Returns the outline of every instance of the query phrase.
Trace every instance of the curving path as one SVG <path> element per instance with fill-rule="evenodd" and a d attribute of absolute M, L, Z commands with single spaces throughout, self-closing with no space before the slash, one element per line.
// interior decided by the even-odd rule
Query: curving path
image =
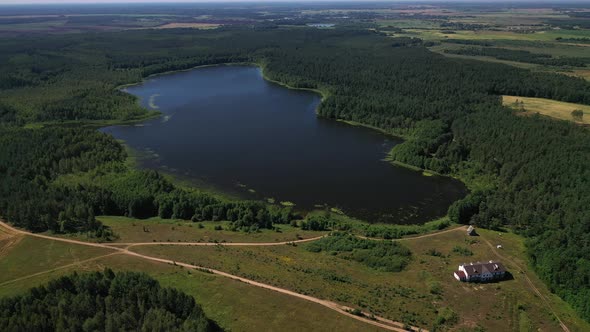
<path fill-rule="evenodd" d="M 539 296 L 539 297 L 548 309 L 555 317 L 559 323 L 561 328 L 565 332 L 570 332 L 570 330 L 565 323 L 561 320 L 559 316 L 553 309 L 549 301 L 535 285 L 532 281 L 527 275 L 524 269 L 513 260 L 501 254 L 496 250 L 495 246 L 486 239 L 481 238 L 490 248 L 493 253 L 499 258 L 504 261 L 509 263 L 517 268 L 522 275 L 529 286 L 535 294 Z M 399 241 L 412 240 L 431 237 L 445 233 L 452 232 L 460 230 L 466 231 L 468 226 L 460 226 L 457 227 L 441 231 L 430 233 L 423 235 L 410 237 L 406 237 L 398 239 L 394 239 L 393 241 Z M 372 240 L 381 240 L 383 239 L 365 237 L 359 236 L 361 238 Z"/>
<path fill-rule="evenodd" d="M 455 227 L 444 230 L 431 232 L 423 235 L 404 237 L 403 238 L 391 239 L 391 241 L 399 241 L 414 240 L 418 239 L 431 237 L 450 232 L 452 232 L 460 230 L 467 230 L 467 226 L 457 226 L 459 227 Z M 358 238 L 370 240 L 380 241 L 384 241 L 384 239 L 382 238 L 367 237 L 363 236 L 357 235 Z"/>
<path fill-rule="evenodd" d="M 17 229 L 0 220 L 0 226 L 6 229 L 10 232 L 16 235 L 23 235 L 87 246 L 104 248 L 115 250 L 119 253 L 152 261 L 180 266 L 188 268 L 201 270 L 259 287 L 305 300 L 316 303 L 349 317 L 390 331 L 403 332 L 408 331 L 405 324 L 380 317 L 372 316 L 368 313 L 362 312 L 362 316 L 351 314 L 352 308 L 329 301 L 298 293 L 283 288 L 277 287 L 234 275 L 221 271 L 171 260 L 154 257 L 141 254 L 128 250 L 128 248 L 121 248 L 111 245 L 97 243 L 93 243 L 33 233 Z M 218 243 L 171 243 L 165 242 L 160 244 L 179 245 L 246 245 L 250 246 L 255 245 L 284 245 L 294 243 L 308 242 L 322 238 L 326 235 L 309 239 L 276 243 Z M 415 327 L 408 327 L 413 331 L 418 331 L 429 332 L 426 330 Z M 149 243 L 138 243 L 137 245 L 159 244 L 151 242 Z M 125 244 L 132 247 L 135 243 Z"/>
<path fill-rule="evenodd" d="M 96 256 L 92 258 L 84 260 L 78 261 L 47 270 L 25 276 L 10 280 L 0 283 L 0 287 L 3 286 L 24 280 L 41 275 L 61 270 L 65 269 L 85 263 L 94 261 L 111 256 L 121 254 L 118 252 L 114 252 L 109 254 Z"/>
<path fill-rule="evenodd" d="M 186 246 L 216 246 L 220 245 L 225 246 L 273 246 L 288 245 L 308 242 L 315 241 L 327 236 L 326 235 L 316 237 L 304 239 L 290 241 L 274 242 L 247 242 L 237 243 L 231 242 L 130 242 L 112 243 L 104 244 L 110 246 L 125 246 L 129 247 L 138 246 L 161 245 Z"/>

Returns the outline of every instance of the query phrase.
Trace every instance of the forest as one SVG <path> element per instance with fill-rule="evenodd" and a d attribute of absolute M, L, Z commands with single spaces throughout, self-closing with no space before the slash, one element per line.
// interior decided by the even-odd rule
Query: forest
<path fill-rule="evenodd" d="M 291 209 L 266 205 L 260 202 L 228 201 L 217 198 L 210 194 L 177 187 L 157 172 L 130 169 L 124 165 L 127 154 L 121 145 L 110 136 L 91 129 L 80 129 L 64 127 L 55 127 L 36 129 L 8 128 L 0 133 L 0 209 L 5 217 L 14 224 L 35 231 L 51 231 L 61 233 L 84 232 L 97 238 L 108 239 L 114 235 L 96 219 L 95 215 L 122 215 L 138 218 L 155 217 L 200 220 L 233 220 L 232 229 L 272 228 L 273 223 L 289 223 L 295 216 Z M 85 183 L 66 184 L 61 185 L 55 181 L 59 176 L 87 172 L 93 170 L 94 179 Z"/>
<path fill-rule="evenodd" d="M 500 230 L 508 227 L 527 237 L 529 254 L 536 271 L 552 290 L 571 304 L 586 320 L 590 320 L 590 153 L 590 135 L 586 129 L 567 122 L 554 121 L 539 116 L 519 117 L 501 105 L 500 94 L 539 97 L 590 105 L 590 84 L 582 79 L 549 73 L 534 72 L 494 63 L 449 58 L 433 53 L 417 43 L 403 45 L 372 31 L 349 29 L 318 30 L 310 28 L 262 30 L 232 27 L 208 31 L 188 30 L 140 31 L 0 39 L 0 116 L 3 128 L 0 149 L 0 175 L 2 182 L 0 209 L 10 222 L 35 230 L 77 231 L 88 229 L 77 225 L 94 225 L 92 214 L 109 213 L 142 217 L 156 215 L 194 219 L 235 219 L 235 228 L 265 227 L 297 217 L 290 210 L 257 202 L 227 202 L 197 190 L 176 187 L 158 173 L 134 170 L 121 165 L 125 156 L 119 145 L 110 138 L 89 129 L 59 128 L 58 122 L 76 123 L 141 119 L 147 114 L 132 97 L 116 90 L 121 85 L 136 82 L 151 74 L 209 64 L 232 62 L 252 62 L 262 66 L 267 77 L 295 87 L 319 89 L 325 96 L 318 110 L 319 116 L 363 123 L 406 139 L 391 152 L 391 159 L 421 168 L 459 177 L 467 182 L 485 179 L 486 184 L 449 208 L 451 220 Z M 94 180 L 75 183 L 59 181 L 65 175 L 80 174 Z M 316 220 L 304 226 L 321 229 L 330 224 L 324 220 Z M 18 149 L 6 145 L 14 141 L 21 145 Z"/>
<path fill-rule="evenodd" d="M 195 331 L 206 332 L 223 330 L 213 321 L 208 319 L 201 308 L 192 297 L 175 289 L 161 287 L 157 281 L 144 274 L 129 272 L 116 273 L 106 268 L 106 271 L 65 276 L 51 281 L 45 285 L 31 289 L 23 295 L 0 299 L 0 330 L 5 331 Z"/>

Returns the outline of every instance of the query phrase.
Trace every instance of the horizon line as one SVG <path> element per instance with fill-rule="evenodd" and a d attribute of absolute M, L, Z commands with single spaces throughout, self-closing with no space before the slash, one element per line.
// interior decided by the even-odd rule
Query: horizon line
<path fill-rule="evenodd" d="M 428 3 L 432 4 L 437 3 L 447 4 L 460 3 L 467 3 L 482 4 L 487 3 L 491 4 L 520 3 L 559 4 L 576 3 L 590 3 L 590 0 L 495 0 L 318 0 L 224 0 L 171 0 L 173 1 L 160 0 L 68 0 L 8 0 L 8 2 L 0 2 L 0 6 L 7 5 L 15 6 L 22 5 L 74 5 L 119 4 L 192 4 L 207 3 L 207 4 L 222 3 L 323 3 Z"/>

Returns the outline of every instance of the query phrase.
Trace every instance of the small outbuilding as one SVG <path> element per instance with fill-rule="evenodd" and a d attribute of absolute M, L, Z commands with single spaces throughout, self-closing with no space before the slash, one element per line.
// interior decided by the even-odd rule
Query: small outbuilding
<path fill-rule="evenodd" d="M 471 225 L 470 225 L 467 230 L 467 234 L 470 236 L 477 236 L 477 234 L 474 227 Z"/>

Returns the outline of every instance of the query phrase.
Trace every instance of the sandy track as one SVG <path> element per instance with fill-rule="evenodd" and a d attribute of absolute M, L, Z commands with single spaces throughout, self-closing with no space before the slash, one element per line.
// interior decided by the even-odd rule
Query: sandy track
<path fill-rule="evenodd" d="M 75 266 L 94 261 L 111 256 L 116 255 L 121 253 L 115 252 L 104 255 L 97 256 L 89 259 L 74 262 L 70 264 L 64 265 L 54 268 L 25 276 L 10 280 L 0 283 L 0 286 L 5 286 L 5 285 L 24 280 L 41 275 L 45 274 Z"/>
<path fill-rule="evenodd" d="M 324 235 L 316 237 L 298 240 L 277 242 L 244 242 L 240 243 L 226 242 L 131 242 L 109 243 L 104 245 L 113 246 L 119 246 L 128 247 L 139 246 L 162 245 L 191 246 L 215 246 L 219 245 L 228 246 L 275 246 L 295 244 L 316 241 L 329 235 Z M 391 241 L 400 241 L 420 239 L 439 235 L 445 233 L 461 230 L 466 230 L 468 226 L 462 226 L 444 230 L 438 231 L 418 236 L 406 237 L 398 239 L 394 239 Z M 360 236 L 356 237 L 369 240 L 384 241 L 380 238 L 375 238 Z"/>
<path fill-rule="evenodd" d="M 221 271 L 208 268 L 166 259 L 149 256 L 141 254 L 128 250 L 128 248 L 120 248 L 115 246 L 103 244 L 86 242 L 70 239 L 55 237 L 23 231 L 15 228 L 0 220 L 0 226 L 14 233 L 46 239 L 87 246 L 111 249 L 119 253 L 152 261 L 200 270 L 246 283 L 255 286 L 316 303 L 349 317 L 387 330 L 401 332 L 407 331 L 405 324 L 380 317 L 372 316 L 368 313 L 362 312 L 362 316 L 351 314 L 352 308 L 340 305 L 334 302 L 329 301 L 298 293 L 282 288 L 262 283 L 234 275 Z M 285 242 L 279 244 L 273 243 L 272 245 L 284 245 L 292 243 L 308 242 L 322 238 L 322 236 L 316 238 Z M 411 330 L 429 332 L 426 330 L 411 326 Z M 262 245 L 259 243 L 248 243 L 245 245 Z M 215 243 L 210 244 L 200 243 L 200 245 L 220 245 Z M 151 241 L 150 245 L 157 244 Z M 233 245 L 241 245 L 234 242 Z M 173 244 L 166 242 L 162 244 Z M 231 243 L 225 243 L 224 245 L 228 245 Z M 270 242 L 265 245 L 271 245 Z"/>
<path fill-rule="evenodd" d="M 191 246 L 216 246 L 220 245 L 227 246 L 277 246 L 295 244 L 308 242 L 315 241 L 327 236 L 326 235 L 310 238 L 298 240 L 277 242 L 243 242 L 239 243 L 229 242 L 133 242 L 111 243 L 105 245 L 112 246 L 125 246 L 129 247 L 138 246 L 161 245 Z"/>
<path fill-rule="evenodd" d="M 22 235 L 18 235 L 16 236 L 12 236 L 7 238 L 1 239 L 0 240 L 0 257 L 4 256 L 6 254 L 15 246 L 22 240 L 23 236 Z"/>
<path fill-rule="evenodd" d="M 459 230 L 463 230 L 465 231 L 467 230 L 467 226 L 461 226 L 453 228 L 452 228 L 445 230 L 432 232 L 427 234 L 416 236 L 412 236 L 388 240 L 391 241 L 401 241 L 414 240 L 418 239 L 431 237 L 450 232 L 454 232 Z M 358 238 L 377 241 L 384 241 L 384 239 L 382 238 L 377 238 L 361 236 L 357 235 Z"/>

